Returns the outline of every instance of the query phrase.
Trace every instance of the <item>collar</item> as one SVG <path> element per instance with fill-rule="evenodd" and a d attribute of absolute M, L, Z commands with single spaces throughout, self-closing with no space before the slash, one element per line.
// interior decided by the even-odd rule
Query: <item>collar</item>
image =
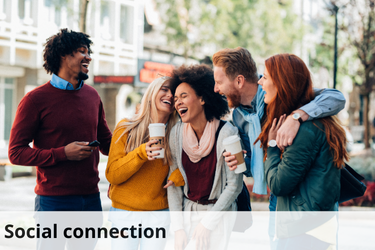
<path fill-rule="evenodd" d="M 256 94 L 251 102 L 250 106 L 246 105 L 244 105 L 240 104 L 239 108 L 243 111 L 247 113 L 254 113 L 256 112 L 257 98 L 257 94 Z"/>
<path fill-rule="evenodd" d="M 63 90 L 77 90 L 81 89 L 84 83 L 82 79 L 77 89 L 74 89 L 73 85 L 69 82 L 61 78 L 55 74 L 52 74 L 52 77 L 50 82 L 53 87 Z"/>

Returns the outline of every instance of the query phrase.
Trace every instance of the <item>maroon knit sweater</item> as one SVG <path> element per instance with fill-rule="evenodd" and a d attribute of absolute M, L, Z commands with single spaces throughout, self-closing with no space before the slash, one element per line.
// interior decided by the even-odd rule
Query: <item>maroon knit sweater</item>
<path fill-rule="evenodd" d="M 101 144 L 100 149 L 103 154 L 108 155 L 111 138 L 111 132 L 107 125 L 103 107 L 100 97 L 94 88 L 85 84 L 80 90 L 74 91 L 62 90 L 54 87 L 48 82 L 25 95 L 18 106 L 10 136 L 9 153 L 9 159 L 13 164 L 31 166 L 37 166 L 37 183 L 35 189 L 35 194 L 56 196 L 67 195 L 85 195 L 99 192 L 98 185 L 99 180 L 98 173 L 99 151 L 95 150 L 88 158 L 80 161 L 71 161 L 67 160 L 64 149 L 67 144 L 76 141 L 90 142 L 97 139 Z M 28 146 L 33 141 L 33 147 Z"/>

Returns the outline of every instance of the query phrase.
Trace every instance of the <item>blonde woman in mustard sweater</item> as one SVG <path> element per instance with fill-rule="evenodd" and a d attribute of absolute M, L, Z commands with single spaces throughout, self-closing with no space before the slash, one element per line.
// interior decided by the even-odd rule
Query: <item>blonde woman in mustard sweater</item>
<path fill-rule="evenodd" d="M 165 159 L 155 159 L 157 147 L 151 147 L 157 140 L 149 141 L 148 127 L 150 123 L 165 123 L 166 127 L 165 145 L 169 145 L 168 142 L 170 131 L 177 121 L 177 114 L 174 108 L 173 95 L 170 88 L 169 77 L 160 77 L 151 83 L 143 97 L 139 111 L 132 119 L 120 121 L 115 129 L 112 139 L 106 171 L 106 177 L 111 184 L 109 194 L 112 204 L 109 217 L 113 227 L 119 229 L 119 238 L 112 240 L 112 249 L 138 249 L 139 245 L 143 249 L 164 249 L 168 233 L 170 221 L 168 209 L 167 193 L 163 186 L 165 185 L 171 162 L 171 152 L 169 147 L 165 147 Z M 148 238 L 138 232 L 148 228 L 157 228 L 163 227 L 166 232 L 166 237 L 157 239 L 156 235 Z M 180 172 L 176 172 L 168 179 L 173 181 L 177 187 L 185 184 Z M 156 211 L 154 212 L 142 213 L 138 211 Z M 121 232 L 121 228 L 129 228 L 126 230 Z M 138 229 L 131 230 L 132 226 Z"/>

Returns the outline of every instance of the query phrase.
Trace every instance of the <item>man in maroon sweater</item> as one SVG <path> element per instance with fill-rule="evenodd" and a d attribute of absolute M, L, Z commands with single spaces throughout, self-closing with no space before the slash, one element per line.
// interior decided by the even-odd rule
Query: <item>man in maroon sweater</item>
<path fill-rule="evenodd" d="M 44 67 L 48 73 L 52 74 L 51 80 L 26 94 L 21 101 L 18 107 L 10 136 L 9 153 L 9 159 L 13 164 L 31 166 L 37 166 L 37 183 L 35 189 L 37 196 L 35 202 L 35 211 L 102 211 L 98 185 L 99 179 L 98 175 L 99 149 L 103 154 L 108 155 L 111 138 L 111 133 L 106 122 L 103 106 L 100 97 L 94 88 L 82 82 L 88 78 L 88 69 L 91 59 L 90 55 L 92 42 L 86 34 L 62 29 L 59 33 L 47 39 L 44 51 Z M 100 142 L 99 148 L 88 146 L 89 142 L 96 140 Z M 29 142 L 33 142 L 33 147 L 29 146 Z"/>

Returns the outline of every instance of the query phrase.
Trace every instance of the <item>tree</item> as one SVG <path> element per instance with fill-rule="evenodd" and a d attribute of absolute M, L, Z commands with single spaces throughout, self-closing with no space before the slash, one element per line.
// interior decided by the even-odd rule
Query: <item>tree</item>
<path fill-rule="evenodd" d="M 166 26 L 165 31 L 169 45 L 175 52 L 182 51 L 185 57 L 192 56 L 201 58 L 207 55 L 211 56 L 216 50 L 227 47 L 234 48 L 239 46 L 247 48 L 258 56 L 262 57 L 269 56 L 276 53 L 288 52 L 292 52 L 295 47 L 296 43 L 300 43 L 303 35 L 303 26 L 301 20 L 293 11 L 292 0 L 277 1 L 271 0 L 191 0 L 157 0 L 159 10 Z M 201 55 L 203 50 L 211 52 Z"/>
<path fill-rule="evenodd" d="M 330 72 L 334 72 L 334 46 L 335 20 L 331 17 L 323 14 L 316 19 L 312 20 L 312 23 L 315 28 L 314 33 L 319 36 L 318 40 L 310 54 L 309 67 L 315 72 L 319 71 L 320 68 L 325 68 Z M 337 72 L 337 81 L 339 85 L 343 82 L 344 77 L 350 77 L 353 82 L 358 82 L 357 71 L 358 70 L 357 63 L 358 60 L 355 55 L 355 49 L 350 42 L 348 34 L 343 32 L 344 28 L 342 18 L 339 14 L 338 19 L 338 24 L 337 54 L 338 65 Z M 330 4 L 328 5 L 326 10 L 333 16 L 335 15 Z M 327 87 L 333 87 L 332 83 Z M 325 18 L 321 18 L 322 15 Z"/>
<path fill-rule="evenodd" d="M 370 148 L 370 123 L 369 119 L 370 95 L 374 88 L 375 84 L 375 0 L 350 0 L 347 8 L 346 8 L 344 13 L 347 19 L 345 26 L 344 31 L 348 33 L 352 44 L 356 49 L 356 54 L 361 63 L 361 67 L 357 73 L 363 78 L 362 83 L 360 86 L 360 93 L 362 96 L 364 101 L 363 114 L 363 119 L 365 130 L 364 138 L 365 148 Z"/>
<path fill-rule="evenodd" d="M 339 15 L 338 50 L 338 84 L 342 81 L 343 77 L 350 76 L 354 86 L 359 85 L 360 89 L 360 93 L 364 100 L 363 115 L 363 122 L 365 130 L 364 135 L 365 148 L 370 148 L 370 124 L 369 119 L 370 95 L 374 88 L 375 82 L 375 14 L 374 8 L 375 0 L 332 0 L 326 5 L 340 7 Z M 326 67 L 330 72 L 333 70 L 334 34 L 334 20 L 330 18 L 319 22 L 324 26 L 324 31 L 320 42 L 315 48 L 315 54 L 310 62 L 313 68 L 322 67 Z"/>
<path fill-rule="evenodd" d="M 86 27 L 87 11 L 89 0 L 80 0 L 80 4 L 79 21 L 79 28 L 81 32 L 86 33 Z"/>

